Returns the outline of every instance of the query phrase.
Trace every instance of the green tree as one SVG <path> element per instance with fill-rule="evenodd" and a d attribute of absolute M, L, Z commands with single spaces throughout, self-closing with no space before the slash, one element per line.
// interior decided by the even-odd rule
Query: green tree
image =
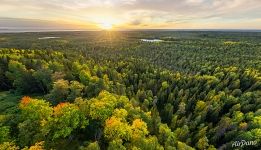
<path fill-rule="evenodd" d="M 84 88 L 84 87 L 85 86 L 77 81 L 70 81 L 70 83 L 69 87 L 70 93 L 67 98 L 67 100 L 71 102 L 75 100 L 75 98 L 80 97 L 84 94 L 82 92 Z"/>
<path fill-rule="evenodd" d="M 109 140 L 118 140 L 116 139 L 130 140 L 132 134 L 132 130 L 131 128 L 126 122 L 122 121 L 122 119 L 112 116 L 111 118 L 107 119 L 105 123 L 104 134 L 105 138 L 107 138 Z"/>
<path fill-rule="evenodd" d="M 4 142 L 0 144 L 0 150 L 19 150 L 20 149 L 18 145 L 17 147 L 14 142 Z"/>
<path fill-rule="evenodd" d="M 21 110 L 20 121 L 18 125 L 19 132 L 18 136 L 20 145 L 22 146 L 31 145 L 37 142 L 44 140 L 45 135 L 44 134 L 41 130 L 42 130 L 43 123 L 48 120 L 51 116 L 53 112 L 53 110 L 49 103 L 43 100 L 32 99 L 29 97 L 23 97 L 21 101 L 19 106 Z"/>
<path fill-rule="evenodd" d="M 50 92 L 47 97 L 55 104 L 59 104 L 58 103 L 66 101 L 67 97 L 68 96 L 70 91 L 69 90 L 70 86 L 69 88 L 69 82 L 66 80 L 61 79 L 54 82 L 53 88 Z"/>
<path fill-rule="evenodd" d="M 33 74 L 33 76 L 36 80 L 42 92 L 42 93 L 47 94 L 51 89 L 52 85 L 52 81 L 51 77 L 52 71 L 46 68 L 42 68 L 44 69 L 36 70 Z"/>
<path fill-rule="evenodd" d="M 191 147 L 182 142 L 179 142 L 178 140 L 177 149 L 180 150 L 193 150 L 195 149 Z"/>
<path fill-rule="evenodd" d="M 100 147 L 97 141 L 95 142 L 90 143 L 87 147 L 83 147 L 79 149 L 81 150 L 100 150 Z"/>
<path fill-rule="evenodd" d="M 76 105 L 68 103 L 61 103 L 59 104 L 53 108 L 53 116 L 47 120 L 46 121 L 42 121 L 42 126 L 44 127 L 42 130 L 43 134 L 44 133 L 49 136 L 51 140 L 68 137 L 71 133 L 77 129 L 85 128 L 88 123 L 88 121 L 85 117 L 84 115 Z"/>
<path fill-rule="evenodd" d="M 13 81 L 13 86 L 19 94 L 20 93 L 35 93 L 40 92 L 40 90 L 36 81 L 34 77 L 32 76 L 33 70 L 27 70 L 25 65 L 17 61 L 10 61 L 8 65 L 8 72 L 7 70 L 6 75 L 9 79 L 9 80 Z"/>
<path fill-rule="evenodd" d="M 113 141 L 109 142 L 108 150 L 126 150 L 126 148 L 122 145 L 123 143 L 122 139 L 114 139 L 116 140 L 111 140 Z"/>
<path fill-rule="evenodd" d="M 208 138 L 205 136 L 201 138 L 200 138 L 198 142 L 196 144 L 197 148 L 201 149 L 205 149 L 209 146 L 208 142 Z"/>

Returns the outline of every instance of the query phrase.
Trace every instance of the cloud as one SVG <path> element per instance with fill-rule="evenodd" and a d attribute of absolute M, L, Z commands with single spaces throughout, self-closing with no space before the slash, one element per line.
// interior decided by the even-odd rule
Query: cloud
<path fill-rule="evenodd" d="M 145 25 L 153 27 L 153 25 L 158 26 L 164 26 L 167 24 L 175 25 L 183 23 L 192 24 L 202 24 L 210 21 L 214 22 L 227 23 L 257 19 L 261 18 L 261 0 L 46 0 L 42 1 L 34 0 L 0 0 L 0 17 L 38 19 L 56 21 L 62 21 L 85 24 L 96 24 L 107 20 L 115 24 L 121 25 L 126 24 L 133 26 L 143 26 Z"/>
<path fill-rule="evenodd" d="M 186 0 L 187 3 L 195 3 L 199 4 L 204 2 L 206 0 Z"/>
<path fill-rule="evenodd" d="M 33 29 L 46 30 L 77 30 L 85 28 L 89 28 L 90 29 L 94 28 L 94 25 L 92 24 L 85 25 L 85 26 L 74 24 L 70 22 L 51 21 L 47 20 L 31 19 L 12 18 L 0 18 L 0 29 L 16 29 L 25 30 L 30 29 L 35 30 Z"/>

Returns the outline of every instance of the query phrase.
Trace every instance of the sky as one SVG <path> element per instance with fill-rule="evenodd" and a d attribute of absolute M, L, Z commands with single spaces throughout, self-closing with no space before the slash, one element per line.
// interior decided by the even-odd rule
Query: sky
<path fill-rule="evenodd" d="M 89 30 L 112 29 L 116 30 L 133 29 L 261 29 L 261 0 L 0 0 L 0 29 L 21 28 L 48 29 L 61 29 Z"/>

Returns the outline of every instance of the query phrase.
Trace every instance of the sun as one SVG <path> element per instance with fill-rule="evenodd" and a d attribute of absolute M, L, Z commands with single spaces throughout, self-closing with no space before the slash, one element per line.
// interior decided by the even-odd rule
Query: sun
<path fill-rule="evenodd" d="M 106 22 L 104 22 L 100 24 L 100 28 L 106 30 L 111 30 L 113 27 L 112 23 Z"/>

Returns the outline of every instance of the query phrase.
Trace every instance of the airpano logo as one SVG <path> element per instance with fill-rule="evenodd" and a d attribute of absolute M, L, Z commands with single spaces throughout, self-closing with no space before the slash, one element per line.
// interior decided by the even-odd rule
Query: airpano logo
<path fill-rule="evenodd" d="M 234 141 L 232 145 L 232 147 L 240 147 L 249 146 L 253 146 L 257 145 L 257 141 L 250 141 L 243 140 L 239 141 Z"/>

